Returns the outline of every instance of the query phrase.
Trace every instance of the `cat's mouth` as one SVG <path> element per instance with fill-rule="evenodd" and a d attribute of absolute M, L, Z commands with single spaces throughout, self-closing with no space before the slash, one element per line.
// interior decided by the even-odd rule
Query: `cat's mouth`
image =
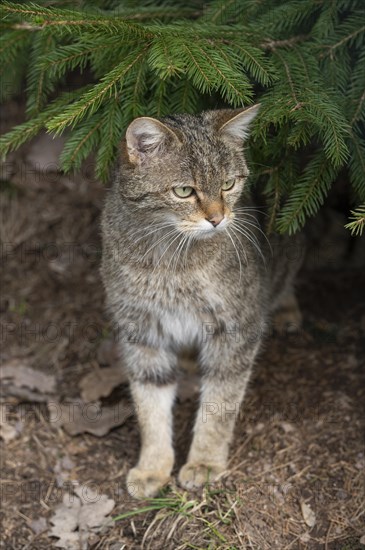
<path fill-rule="evenodd" d="M 219 223 L 213 223 L 205 219 L 200 220 L 197 222 L 184 221 L 179 224 L 179 230 L 182 232 L 193 236 L 197 239 L 209 239 L 224 231 L 227 227 L 229 223 L 229 219 L 225 215 L 222 220 L 219 221 Z"/>

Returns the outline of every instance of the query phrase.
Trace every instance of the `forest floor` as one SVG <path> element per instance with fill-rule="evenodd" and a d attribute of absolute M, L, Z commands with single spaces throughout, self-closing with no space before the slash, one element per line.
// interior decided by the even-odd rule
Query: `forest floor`
<path fill-rule="evenodd" d="M 99 273 L 100 251 L 99 215 L 106 189 L 92 179 L 92 170 L 85 167 L 80 175 L 67 177 L 57 172 L 57 145 L 44 136 L 10 157 L 1 170 L 1 361 L 3 368 L 1 390 L 1 548 L 40 550 L 58 547 L 119 550 L 126 549 L 314 549 L 353 550 L 365 548 L 365 500 L 364 496 L 365 314 L 364 266 L 352 260 L 350 248 L 346 261 L 323 264 L 300 274 L 297 293 L 304 319 L 303 328 L 292 334 L 270 334 L 260 355 L 244 404 L 239 412 L 227 475 L 215 486 L 207 485 L 202 492 L 186 493 L 173 482 L 158 501 L 140 502 L 129 497 L 124 486 L 127 471 L 138 460 L 139 432 L 124 380 L 118 380 L 105 389 L 106 378 L 116 365 L 110 324 L 104 310 L 104 295 Z M 175 409 L 175 442 L 178 468 L 186 457 L 197 400 L 196 379 L 185 376 Z M 88 427 L 77 426 L 76 411 L 81 407 L 90 422 Z M 94 422 L 107 421 L 98 436 L 85 431 Z M 118 521 L 103 521 L 128 512 L 132 514 Z M 86 380 L 96 380 L 94 389 L 85 389 Z M 110 424 L 106 412 L 115 411 Z M 68 422 L 58 417 L 68 411 Z"/>

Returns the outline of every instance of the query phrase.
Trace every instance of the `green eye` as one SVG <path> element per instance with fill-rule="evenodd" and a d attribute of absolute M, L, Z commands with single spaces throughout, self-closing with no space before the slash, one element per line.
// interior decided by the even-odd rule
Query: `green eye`
<path fill-rule="evenodd" d="M 233 188 L 235 184 L 235 179 L 231 179 L 223 183 L 222 187 L 221 187 L 223 191 L 227 191 Z"/>
<path fill-rule="evenodd" d="M 188 186 L 183 186 L 185 187 L 177 187 L 173 189 L 174 193 L 180 198 L 187 198 L 191 196 L 194 192 L 194 190 L 192 187 Z"/>

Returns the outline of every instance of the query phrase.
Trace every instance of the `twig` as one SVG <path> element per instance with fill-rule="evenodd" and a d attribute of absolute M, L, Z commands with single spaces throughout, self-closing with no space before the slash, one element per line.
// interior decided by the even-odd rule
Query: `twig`
<path fill-rule="evenodd" d="M 260 47 L 264 49 L 273 51 L 277 48 L 285 47 L 289 46 L 290 47 L 294 46 L 297 43 L 306 40 L 308 37 L 308 35 L 298 35 L 298 36 L 283 40 L 279 40 L 265 39 L 260 45 Z"/>

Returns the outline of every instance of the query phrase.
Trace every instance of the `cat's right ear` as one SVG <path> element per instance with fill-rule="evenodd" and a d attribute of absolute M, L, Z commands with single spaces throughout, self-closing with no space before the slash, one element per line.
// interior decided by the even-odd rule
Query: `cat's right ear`
<path fill-rule="evenodd" d="M 256 116 L 260 108 L 260 104 L 257 104 L 245 109 L 237 111 L 233 110 L 231 111 L 232 115 L 220 128 L 220 135 L 225 138 L 238 144 L 242 144 L 243 140 L 247 139 L 249 135 L 249 128 L 253 120 Z"/>
<path fill-rule="evenodd" d="M 162 154 L 166 147 L 174 143 L 178 144 L 179 140 L 176 134 L 164 124 L 157 120 L 149 117 L 141 117 L 134 120 L 129 126 L 126 132 L 126 142 L 129 161 L 133 164 L 141 164 L 151 158 Z"/>

